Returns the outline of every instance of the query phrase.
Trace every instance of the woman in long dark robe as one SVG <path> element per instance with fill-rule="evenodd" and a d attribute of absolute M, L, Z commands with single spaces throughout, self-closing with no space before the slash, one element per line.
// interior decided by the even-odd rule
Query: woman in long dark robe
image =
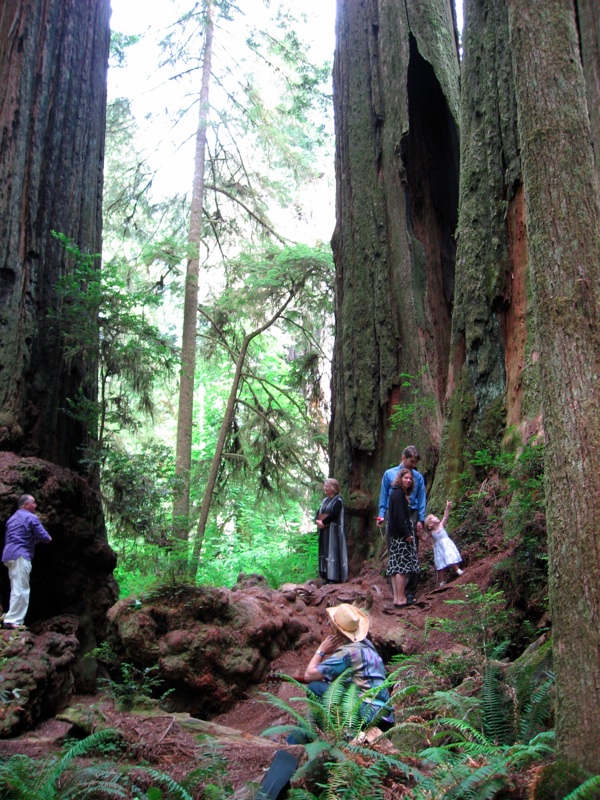
<path fill-rule="evenodd" d="M 348 578 L 348 568 L 347 549 L 344 522 L 344 506 L 340 491 L 339 483 L 336 479 L 328 478 L 324 484 L 325 497 L 316 516 L 316 521 L 319 531 L 318 555 L 319 577 L 328 582 L 345 582 Z"/>
<path fill-rule="evenodd" d="M 414 478 L 410 469 L 401 469 L 393 483 L 389 497 L 387 529 L 389 537 L 389 557 L 387 575 L 391 577 L 393 596 L 394 607 L 402 607 L 408 605 L 405 590 L 408 574 L 419 571 L 419 567 L 409 500 L 414 484 Z"/>

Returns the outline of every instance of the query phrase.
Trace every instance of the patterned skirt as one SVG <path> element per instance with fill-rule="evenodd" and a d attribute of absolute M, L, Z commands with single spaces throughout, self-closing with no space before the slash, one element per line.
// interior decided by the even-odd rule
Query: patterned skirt
<path fill-rule="evenodd" d="M 412 542 L 406 542 L 401 539 L 390 539 L 389 546 L 389 554 L 387 576 L 398 574 L 407 574 L 419 572 L 419 565 L 414 537 Z"/>

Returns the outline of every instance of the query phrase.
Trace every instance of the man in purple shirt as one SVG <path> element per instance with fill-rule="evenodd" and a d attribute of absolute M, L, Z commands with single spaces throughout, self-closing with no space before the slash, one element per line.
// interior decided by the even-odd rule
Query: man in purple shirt
<path fill-rule="evenodd" d="M 18 502 L 18 509 L 9 519 L 6 524 L 5 545 L 2 556 L 2 561 L 8 569 L 11 586 L 9 610 L 3 618 L 2 628 L 13 629 L 22 628 L 29 604 L 30 590 L 30 574 L 35 546 L 38 541 L 49 543 L 52 539 L 35 514 L 36 503 L 32 495 L 22 495 Z"/>

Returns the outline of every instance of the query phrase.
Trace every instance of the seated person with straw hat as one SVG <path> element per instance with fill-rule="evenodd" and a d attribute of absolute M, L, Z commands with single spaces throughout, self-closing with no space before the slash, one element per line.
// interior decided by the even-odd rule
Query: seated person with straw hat
<path fill-rule="evenodd" d="M 374 687 L 381 686 L 386 678 L 385 666 L 379 654 L 367 637 L 369 629 L 369 619 L 366 614 L 352 604 L 344 604 L 326 609 L 330 624 L 336 632 L 323 639 L 304 672 L 304 682 L 308 683 L 308 689 L 319 698 L 323 696 L 330 683 L 347 671 L 348 682 L 356 685 L 360 696 Z M 387 687 L 382 687 L 380 692 L 365 699 L 359 709 L 360 716 L 367 724 L 377 717 L 376 725 L 383 731 L 388 730 L 394 723 L 393 710 L 389 704 L 390 696 Z"/>

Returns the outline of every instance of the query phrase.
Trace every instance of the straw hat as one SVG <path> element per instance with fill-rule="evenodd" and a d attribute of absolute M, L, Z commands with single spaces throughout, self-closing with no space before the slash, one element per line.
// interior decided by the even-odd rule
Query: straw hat
<path fill-rule="evenodd" d="M 343 603 L 336 607 L 331 607 L 326 609 L 332 624 L 339 632 L 352 641 L 356 642 L 361 641 L 366 638 L 369 628 L 369 618 L 361 610 L 350 604 Z"/>

